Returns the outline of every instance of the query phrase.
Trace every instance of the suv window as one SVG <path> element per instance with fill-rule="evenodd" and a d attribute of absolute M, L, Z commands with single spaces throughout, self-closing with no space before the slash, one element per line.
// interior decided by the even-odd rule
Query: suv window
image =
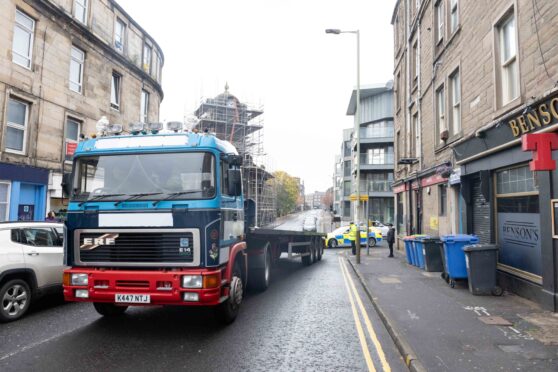
<path fill-rule="evenodd" d="M 12 241 L 27 245 L 33 246 L 52 247 L 62 246 L 62 241 L 51 228 L 25 228 L 21 229 L 16 229 L 12 230 Z"/>

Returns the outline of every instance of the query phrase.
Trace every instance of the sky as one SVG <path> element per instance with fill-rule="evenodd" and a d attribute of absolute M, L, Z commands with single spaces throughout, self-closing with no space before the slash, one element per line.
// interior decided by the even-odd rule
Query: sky
<path fill-rule="evenodd" d="M 361 68 L 361 85 L 384 83 L 393 78 L 393 31 L 390 23 L 395 0 L 233 0 L 157 0 L 117 0 L 120 5 L 151 35 L 161 47 L 164 53 L 163 82 L 164 99 L 161 105 L 160 121 L 181 120 L 196 109 L 203 97 L 213 97 L 223 92 L 225 84 L 229 83 L 229 92 L 244 102 L 264 106 L 264 147 L 267 170 L 283 170 L 304 181 L 306 192 L 323 191 L 332 186 L 335 156 L 340 153 L 343 129 L 352 127 L 354 119 L 346 114 L 351 93 L 356 84 L 356 38 L 354 34 L 326 35 L 325 28 L 337 28 L 343 30 L 360 30 Z"/>

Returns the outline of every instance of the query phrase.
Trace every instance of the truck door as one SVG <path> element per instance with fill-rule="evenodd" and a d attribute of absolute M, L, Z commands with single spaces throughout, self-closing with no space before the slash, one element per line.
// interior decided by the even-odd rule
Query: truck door
<path fill-rule="evenodd" d="M 62 243 L 58 236 L 52 228 L 48 227 L 31 227 L 20 229 L 19 239 L 23 250 L 25 263 L 26 267 L 31 269 L 35 272 L 38 287 L 62 284 L 63 258 L 63 252 Z"/>

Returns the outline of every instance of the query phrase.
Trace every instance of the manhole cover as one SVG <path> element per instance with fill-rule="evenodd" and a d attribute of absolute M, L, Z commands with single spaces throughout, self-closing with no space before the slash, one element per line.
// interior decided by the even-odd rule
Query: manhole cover
<path fill-rule="evenodd" d="M 378 277 L 378 279 L 381 283 L 386 284 L 398 284 L 402 282 L 399 279 L 391 277 Z"/>
<path fill-rule="evenodd" d="M 478 317 L 479 320 L 488 325 L 507 326 L 512 326 L 513 324 L 507 320 L 501 317 L 497 316 L 481 316 L 483 317 Z"/>

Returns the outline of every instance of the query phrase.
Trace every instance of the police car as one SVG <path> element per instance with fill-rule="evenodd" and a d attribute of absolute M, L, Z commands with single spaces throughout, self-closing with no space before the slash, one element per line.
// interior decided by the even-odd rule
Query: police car
<path fill-rule="evenodd" d="M 347 226 L 342 226 L 327 234 L 326 240 L 325 242 L 327 247 L 331 248 L 342 247 L 351 247 L 351 242 L 349 238 L 349 234 L 350 226 L 346 225 Z M 368 238 L 368 243 L 370 247 L 374 247 L 374 246 L 382 241 L 382 235 L 379 229 L 375 227 L 370 227 Z M 361 245 L 366 245 L 367 241 L 366 233 L 362 230 L 360 233 Z"/>

